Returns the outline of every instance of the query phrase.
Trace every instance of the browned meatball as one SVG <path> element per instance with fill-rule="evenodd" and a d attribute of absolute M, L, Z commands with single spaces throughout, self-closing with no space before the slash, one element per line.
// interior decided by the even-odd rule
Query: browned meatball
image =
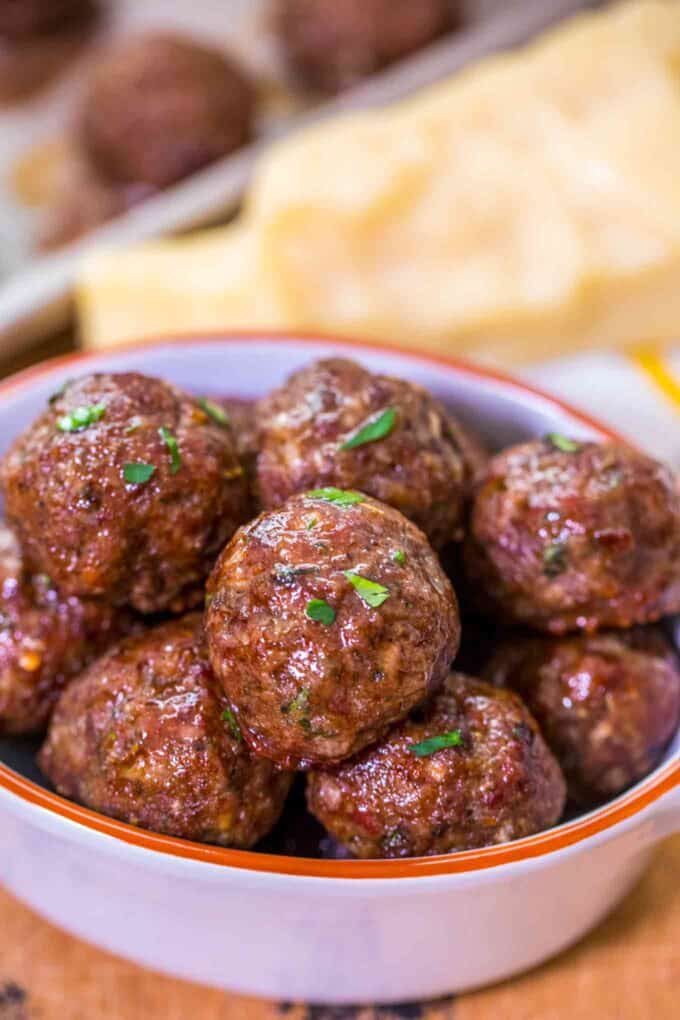
<path fill-rule="evenodd" d="M 328 0 L 278 0 L 276 23 L 285 54 L 293 70 L 305 84 L 312 88 L 332 92 L 349 87 L 368 75 L 424 46 L 452 26 L 456 20 L 453 0 Z"/>
<path fill-rule="evenodd" d="M 395 510 L 357 493 L 326 490 L 317 497 L 311 494 L 291 498 L 281 509 L 263 514 L 237 533 L 220 557 L 208 585 L 207 633 L 212 665 L 222 683 L 248 743 L 257 752 L 290 768 L 337 762 L 374 741 L 439 685 L 456 653 L 459 640 L 458 612 L 454 592 L 423 534 Z"/>
<path fill-rule="evenodd" d="M 328 485 L 361 490 L 394 507 L 418 525 L 437 548 L 460 535 L 465 500 L 474 469 L 465 457 L 472 449 L 464 438 L 462 429 L 430 394 L 410 382 L 371 373 L 353 361 L 337 358 L 314 363 L 293 374 L 286 384 L 259 404 L 260 448 L 257 465 L 259 494 L 264 507 L 278 507 L 290 494 Z"/>
<path fill-rule="evenodd" d="M 671 472 L 657 461 L 623 445 L 576 442 L 558 434 L 510 448 L 492 459 L 474 500 L 466 556 L 469 577 L 493 609 L 505 618 L 558 634 L 578 629 L 591 630 L 605 626 L 622 627 L 652 621 L 666 613 L 680 610 L 680 500 Z"/>
<path fill-rule="evenodd" d="M 248 751 L 208 663 L 200 614 L 191 614 L 121 643 L 102 657 L 68 687 L 58 703 L 38 763 L 59 792 L 105 814 L 156 831 L 195 840 L 241 847 L 251 847 L 271 829 L 279 817 L 293 777 Z"/>
<path fill-rule="evenodd" d="M 110 644 L 134 626 L 132 617 L 124 611 L 113 609 L 104 604 L 59 595 L 47 574 L 31 574 L 25 568 L 18 544 L 11 530 L 0 522 L 0 734 L 29 734 L 41 732 L 45 727 L 54 704 L 65 684 Z"/>
<path fill-rule="evenodd" d="M 562 638 L 515 639 L 501 648 L 485 672 L 490 681 L 517 690 L 539 722 L 546 739 L 565 772 L 571 800 L 580 803 L 592 803 L 612 797 L 647 774 L 657 764 L 676 729 L 680 713 L 680 674 L 677 661 L 667 641 L 659 630 L 639 628 L 629 632 L 611 632 Z"/>
<path fill-rule="evenodd" d="M 86 151 L 98 170 L 113 181 L 143 183 L 155 188 L 163 188 L 228 154 L 246 142 L 251 134 L 254 109 L 254 92 L 244 72 L 224 54 L 188 39 L 167 34 L 146 34 L 126 41 L 98 60 L 81 113 L 79 134 Z"/>
<path fill-rule="evenodd" d="M 237 459 L 230 431 L 211 418 L 196 402 L 166 382 L 134 373 L 90 375 L 72 382 L 54 398 L 46 411 L 17 439 L 1 464 L 0 477 L 6 494 L 6 512 L 32 565 L 50 575 L 62 593 L 84 596 L 104 596 L 114 604 L 128 603 L 143 612 L 176 609 L 193 600 L 223 543 L 228 540 L 246 513 L 246 486 L 243 469 Z"/>
<path fill-rule="evenodd" d="M 524 837 L 557 823 L 565 804 L 565 783 L 559 766 L 543 739 L 536 723 L 518 697 L 461 674 L 452 673 L 441 691 L 422 712 L 393 729 L 383 741 L 335 769 L 310 773 L 307 796 L 309 809 L 336 839 L 359 857 L 400 857 L 428 855 L 470 849 Z"/>

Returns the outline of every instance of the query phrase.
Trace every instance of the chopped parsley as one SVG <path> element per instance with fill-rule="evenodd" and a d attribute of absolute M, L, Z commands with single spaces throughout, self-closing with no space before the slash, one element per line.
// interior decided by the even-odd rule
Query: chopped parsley
<path fill-rule="evenodd" d="M 314 528 L 318 522 L 318 519 L 315 517 L 311 517 L 306 524 L 306 530 L 310 530 Z"/>
<path fill-rule="evenodd" d="M 102 418 L 106 409 L 106 405 L 102 403 L 93 405 L 81 406 L 66 414 L 57 420 L 56 425 L 57 429 L 63 432 L 73 432 L 82 431 Z"/>
<path fill-rule="evenodd" d="M 567 563 L 567 559 L 565 545 L 561 542 L 557 542 L 546 547 L 543 552 L 543 573 L 549 577 L 554 577 L 559 575 L 566 569 Z"/>
<path fill-rule="evenodd" d="M 286 715 L 291 714 L 302 715 L 301 725 L 307 724 L 306 728 L 310 728 L 309 720 L 304 717 L 304 714 L 307 710 L 309 706 L 309 692 L 307 688 L 301 688 L 295 698 L 281 707 L 281 712 Z"/>
<path fill-rule="evenodd" d="M 417 757 L 421 758 L 429 756 L 443 749 L 451 747 L 461 747 L 464 743 L 461 730 L 457 729 L 452 731 L 436 736 L 427 739 L 421 742 L 409 746 L 408 750 Z"/>
<path fill-rule="evenodd" d="M 389 435 L 393 429 L 396 421 L 396 409 L 391 407 L 372 416 L 346 440 L 340 446 L 340 450 L 350 450 L 368 443 L 377 441 Z"/>
<path fill-rule="evenodd" d="M 230 419 L 226 412 L 220 406 L 205 398 L 199 398 L 197 402 L 204 412 L 219 425 L 224 428 L 230 428 Z"/>
<path fill-rule="evenodd" d="M 170 456 L 171 464 L 170 468 L 171 474 L 175 474 L 181 469 L 181 458 L 178 445 L 177 440 L 170 430 L 165 426 L 161 426 L 158 431 L 160 436 L 168 449 Z"/>
<path fill-rule="evenodd" d="M 336 618 L 336 611 L 324 599 L 312 599 L 307 604 L 305 612 L 310 619 L 328 626 L 332 624 Z"/>
<path fill-rule="evenodd" d="M 318 489 L 309 491 L 305 493 L 306 498 L 318 499 L 336 504 L 337 505 L 343 507 L 349 506 L 363 502 L 365 497 L 359 492 L 352 490 L 344 490 L 333 487 L 325 487 Z"/>
<path fill-rule="evenodd" d="M 407 558 L 405 553 L 403 549 L 398 549 L 393 552 L 392 556 L 392 560 L 401 566 L 404 566 Z"/>
<path fill-rule="evenodd" d="M 123 476 L 125 481 L 132 484 L 143 484 L 149 481 L 155 470 L 155 466 L 151 464 L 143 462 L 130 462 L 123 465 Z"/>
<path fill-rule="evenodd" d="M 48 404 L 51 406 L 59 400 L 64 394 L 67 388 L 72 380 L 67 380 L 53 393 L 52 393 L 48 399 Z"/>
<path fill-rule="evenodd" d="M 578 453 L 581 449 L 581 444 L 557 432 L 546 433 L 545 440 L 548 442 L 556 449 L 566 453 Z"/>
<path fill-rule="evenodd" d="M 222 720 L 226 722 L 234 738 L 240 743 L 243 739 L 240 727 L 236 718 L 233 712 L 229 707 L 222 712 L 221 716 Z"/>
<path fill-rule="evenodd" d="M 346 578 L 354 588 L 364 603 L 372 608 L 376 608 L 383 604 L 390 596 L 388 588 L 361 575 L 351 570 L 346 570 L 342 572 Z"/>

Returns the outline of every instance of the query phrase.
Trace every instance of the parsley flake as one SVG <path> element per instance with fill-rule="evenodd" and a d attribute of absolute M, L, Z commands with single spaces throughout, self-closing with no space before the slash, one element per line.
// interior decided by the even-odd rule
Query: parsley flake
<path fill-rule="evenodd" d="M 165 426 L 161 426 L 158 431 L 170 454 L 171 465 L 170 468 L 171 474 L 175 474 L 180 470 L 181 464 L 181 458 L 178 445 L 177 440 L 170 430 Z"/>
<path fill-rule="evenodd" d="M 346 578 L 352 585 L 363 602 L 368 606 L 372 608 L 376 608 L 383 604 L 390 596 L 389 589 L 380 584 L 362 576 L 355 572 L 350 570 L 346 570 L 342 572 Z"/>
<path fill-rule="evenodd" d="M 155 466 L 151 464 L 143 462 L 130 462 L 123 465 L 123 476 L 125 481 L 132 484 L 143 484 L 149 481 L 155 470 Z"/>
<path fill-rule="evenodd" d="M 336 620 L 336 611 L 324 599 L 312 599 L 307 604 L 305 612 L 308 617 L 312 620 L 323 624 L 329 626 Z"/>
<path fill-rule="evenodd" d="M 554 577 L 559 575 L 566 569 L 567 563 L 566 551 L 564 543 L 558 542 L 550 545 L 545 548 L 543 552 L 543 573 L 548 577 Z"/>
<path fill-rule="evenodd" d="M 407 558 L 405 553 L 403 549 L 398 549 L 393 552 L 392 556 L 392 560 L 401 566 L 404 566 Z"/>
<path fill-rule="evenodd" d="M 309 491 L 305 493 L 306 498 L 319 499 L 343 507 L 350 506 L 364 502 L 364 496 L 359 492 L 352 490 L 344 490 L 333 487 L 325 487 L 318 489 Z"/>
<path fill-rule="evenodd" d="M 547 434 L 544 438 L 548 442 L 556 449 L 562 452 L 569 453 L 578 453 L 581 449 L 581 444 L 557 432 L 552 432 Z"/>
<path fill-rule="evenodd" d="M 286 715 L 292 713 L 300 715 L 304 715 L 309 705 L 309 690 L 306 688 L 301 688 L 296 696 L 289 702 L 281 707 L 281 712 Z M 309 719 L 304 720 L 309 724 Z"/>
<path fill-rule="evenodd" d="M 226 722 L 234 738 L 240 743 L 243 739 L 240 727 L 236 718 L 233 712 L 229 707 L 222 712 L 221 716 L 222 720 Z"/>
<path fill-rule="evenodd" d="M 464 742 L 461 730 L 457 729 L 452 731 L 436 736 L 427 739 L 423 741 L 409 746 L 408 750 L 417 757 L 421 758 L 429 756 L 443 749 L 451 747 L 462 747 Z"/>
<path fill-rule="evenodd" d="M 218 405 L 206 398 L 199 398 L 197 402 L 203 411 L 219 425 L 224 428 L 230 428 L 230 420 L 228 414 Z"/>
<path fill-rule="evenodd" d="M 368 443 L 377 441 L 389 435 L 393 429 L 396 422 L 396 408 L 390 407 L 383 411 L 369 417 L 363 425 L 338 447 L 341 451 L 350 450 Z"/>
<path fill-rule="evenodd" d="M 63 432 L 75 432 L 82 431 L 102 418 L 106 409 L 106 405 L 102 403 L 93 405 L 81 406 L 66 414 L 57 420 L 56 425 L 57 429 Z"/>

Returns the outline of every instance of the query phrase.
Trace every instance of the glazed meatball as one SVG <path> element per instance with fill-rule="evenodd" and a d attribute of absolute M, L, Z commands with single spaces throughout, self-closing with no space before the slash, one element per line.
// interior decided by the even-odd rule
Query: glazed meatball
<path fill-rule="evenodd" d="M 193 41 L 168 34 L 147 34 L 125 42 L 99 60 L 89 86 L 80 117 L 79 136 L 92 163 L 103 175 L 116 182 L 139 182 L 160 190 L 235 150 L 250 138 L 254 113 L 254 92 L 243 72 L 224 54 Z"/>
<path fill-rule="evenodd" d="M 339 762 L 376 739 L 442 683 L 459 643 L 458 611 L 453 590 L 423 534 L 395 510 L 356 492 L 329 489 L 291 498 L 281 509 L 264 513 L 237 533 L 220 557 L 208 584 L 207 634 L 213 669 L 222 682 L 245 738 L 253 750 L 290 768 Z"/>
<path fill-rule="evenodd" d="M 680 609 L 680 498 L 670 471 L 660 463 L 624 445 L 577 442 L 556 434 L 508 449 L 492 459 L 485 477 L 477 489 L 472 509 L 466 556 L 468 574 L 474 588 L 482 593 L 489 609 L 506 619 L 558 634 L 574 630 L 619 627 L 648 622 Z"/>
<path fill-rule="evenodd" d="M 309 809 L 334 838 L 360 858 L 421 856 L 470 849 L 521 838 L 551 826 L 559 820 L 565 803 L 565 783 L 559 765 L 545 743 L 534 719 L 517 696 L 455 672 L 423 711 L 393 729 L 382 742 L 334 769 L 310 773 L 307 793 Z"/>
<path fill-rule="evenodd" d="M 17 439 L 0 466 L 6 501 L 6 512 L 33 567 L 48 574 L 64 595 L 101 596 L 114 604 L 128 603 L 144 613 L 190 605 L 219 551 L 243 519 L 247 509 L 246 482 L 229 431 L 214 420 L 195 401 L 168 383 L 135 373 L 90 375 L 74 381 L 53 398 L 48 409 Z"/>
<path fill-rule="evenodd" d="M 516 639 L 501 648 L 488 667 L 486 675 L 493 683 L 511 687 L 523 697 L 565 772 L 570 798 L 576 803 L 589 804 L 608 799 L 646 775 L 658 762 L 677 727 L 680 714 L 680 674 L 675 656 L 661 632 L 655 629 L 638 628 L 630 632 L 615 632 L 559 638 Z"/>
<path fill-rule="evenodd" d="M 284 52 L 291 68 L 308 87 L 329 92 L 334 92 L 348 87 L 394 61 L 424 46 L 455 24 L 452 0 L 311 0 L 278 0 L 276 11 L 276 24 Z"/>
<path fill-rule="evenodd" d="M 0 733 L 20 735 L 38 733 L 44 730 L 55 702 L 66 683 L 85 668 L 93 658 L 134 626 L 133 618 L 127 613 L 92 601 L 60 596 L 47 575 L 30 573 L 25 567 L 18 544 L 10 529 L 0 522 Z"/>
<path fill-rule="evenodd" d="M 40 767 L 60 793 L 105 814 L 145 828 L 189 839 L 239 847 L 251 847 L 273 827 L 281 812 L 293 777 L 270 762 L 252 756 L 243 742 L 225 698 L 209 667 L 200 614 L 191 614 L 128 639 L 104 655 L 68 687 L 58 703 L 39 760 Z"/>
<path fill-rule="evenodd" d="M 472 448 L 461 442 L 462 430 L 440 403 L 420 387 L 405 381 L 371 373 L 352 361 L 337 358 L 317 362 L 295 373 L 285 385 L 259 404 L 260 446 L 257 468 L 258 489 L 264 508 L 280 506 L 290 494 L 324 486 L 359 489 L 394 507 L 419 526 L 437 549 L 460 534 L 464 503 L 474 468 L 465 457 Z"/>

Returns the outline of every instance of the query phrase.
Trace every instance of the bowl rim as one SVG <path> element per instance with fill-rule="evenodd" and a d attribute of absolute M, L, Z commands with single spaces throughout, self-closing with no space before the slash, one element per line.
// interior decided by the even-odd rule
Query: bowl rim
<path fill-rule="evenodd" d="M 602 833 L 634 816 L 680 785 L 680 758 L 656 769 L 632 789 L 580 818 L 526 838 L 494 846 L 430 857 L 362 860 L 328 860 L 281 855 L 202 844 L 146 830 L 106 816 L 47 790 L 0 762 L 0 788 L 30 806 L 38 807 L 60 818 L 131 846 L 193 861 L 254 872 L 313 878 L 352 879 L 398 879 L 467 873 L 529 860 L 562 850 Z M 444 354 L 419 351 L 393 344 L 309 331 L 279 330 L 233 330 L 200 333 L 168 334 L 104 348 L 67 354 L 39 363 L 0 381 L 0 401 L 17 390 L 28 389 L 39 379 L 68 366 L 81 366 L 105 357 L 159 347 L 178 342 L 187 345 L 211 343 L 228 345 L 251 340 L 299 345 L 338 344 L 360 352 L 389 353 L 429 365 L 454 370 L 457 374 L 496 383 L 506 390 L 533 395 L 606 439 L 625 441 L 617 432 L 556 396 L 505 373 Z"/>

